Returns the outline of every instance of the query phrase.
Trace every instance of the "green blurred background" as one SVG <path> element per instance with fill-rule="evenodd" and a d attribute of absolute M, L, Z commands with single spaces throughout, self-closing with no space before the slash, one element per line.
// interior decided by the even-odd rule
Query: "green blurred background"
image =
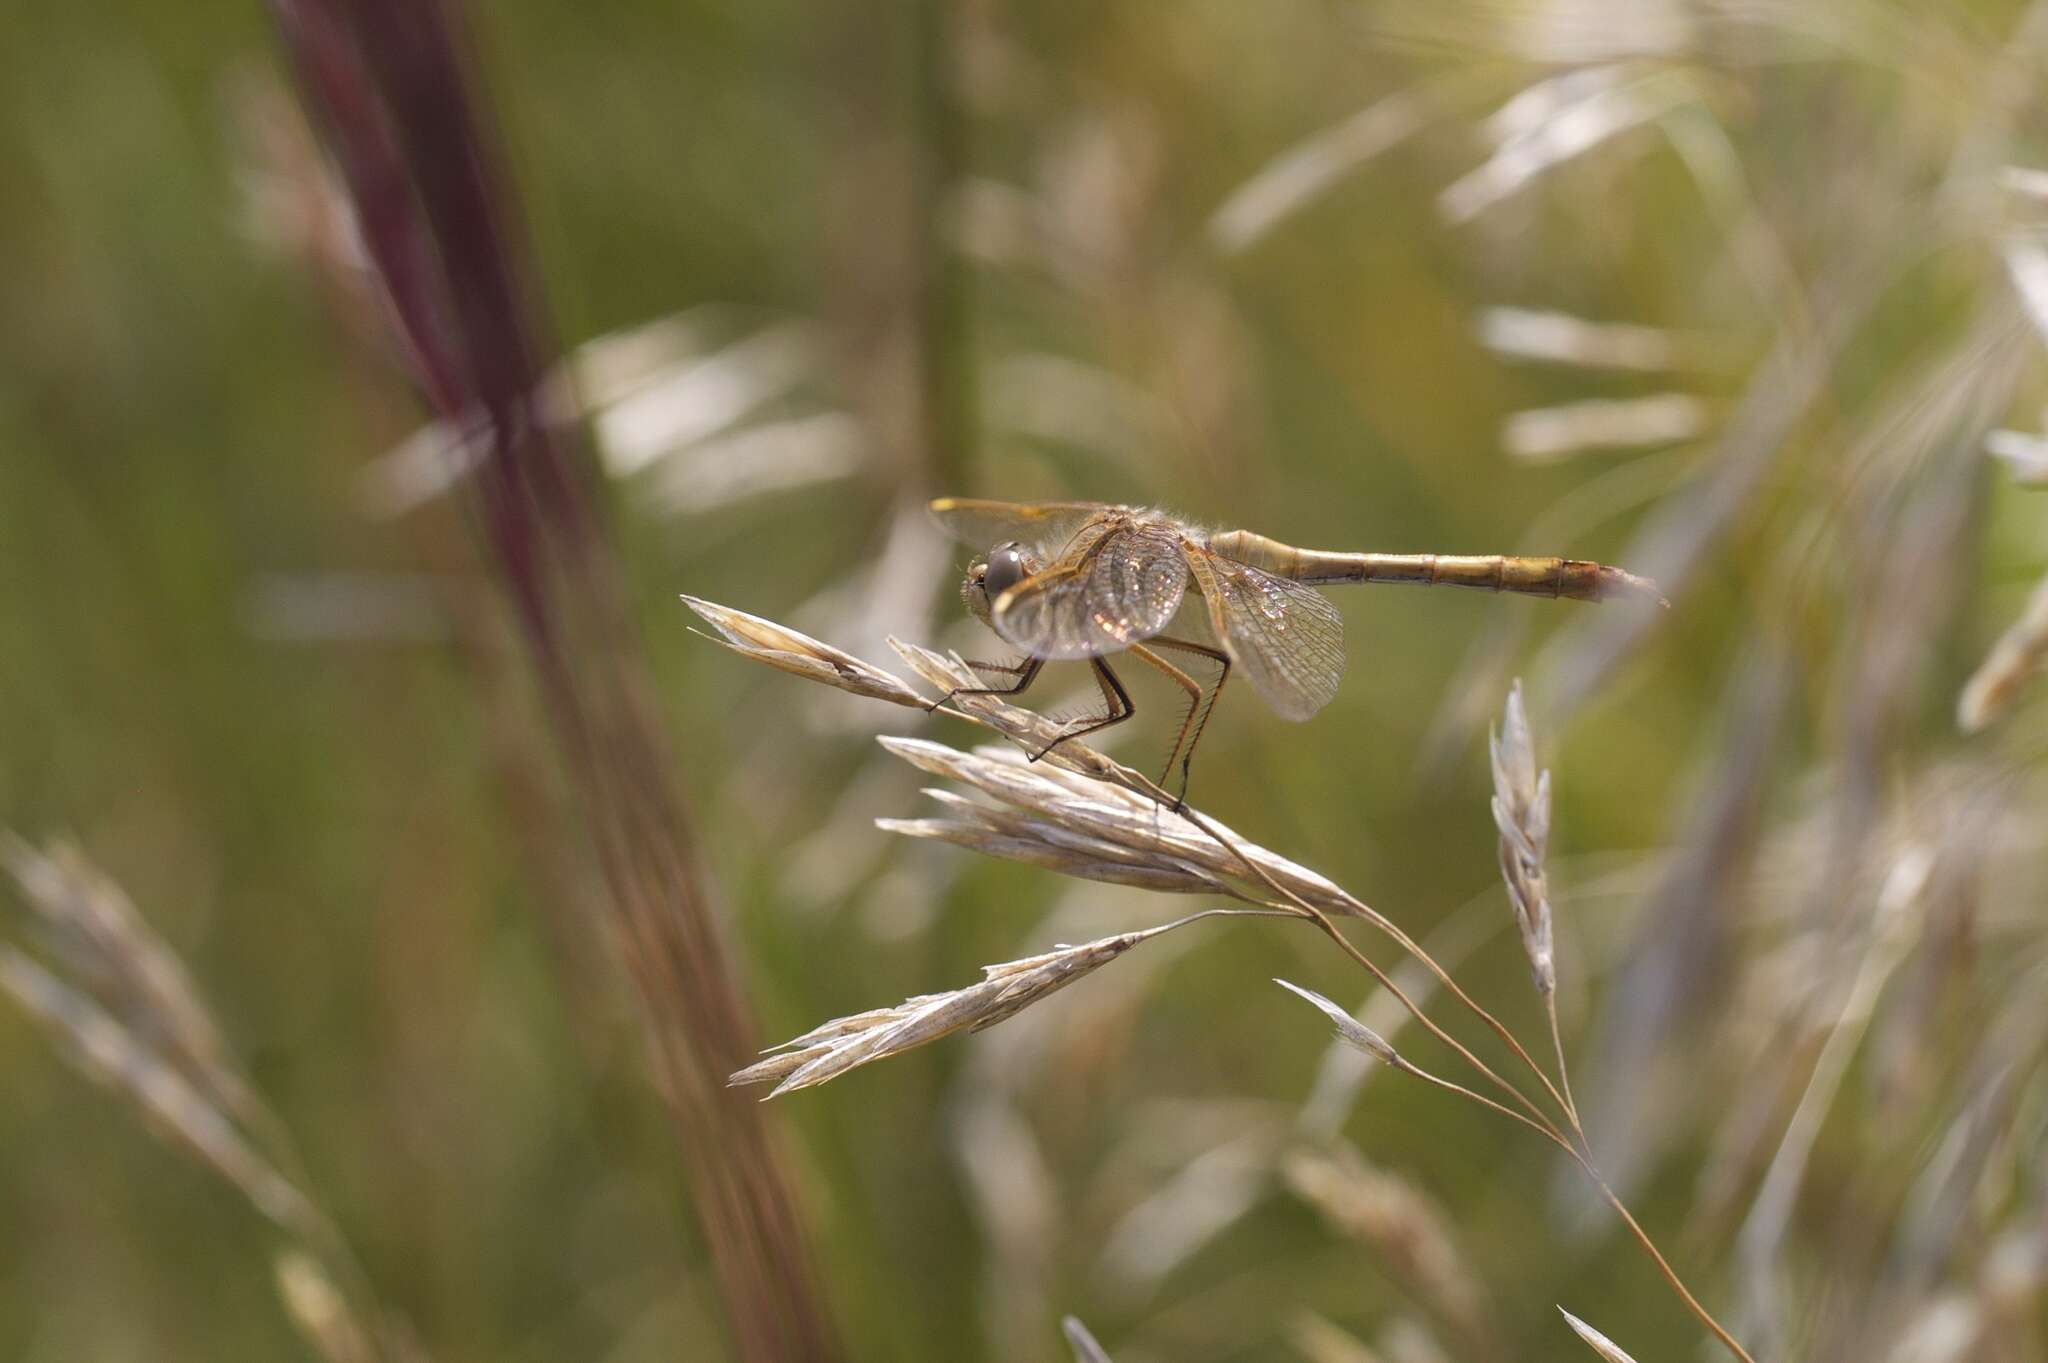
<path fill-rule="evenodd" d="M 886 666 L 885 632 L 986 654 L 953 595 L 967 550 L 941 542 L 918 508 L 934 493 L 1140 501 L 1326 548 L 1573 554 L 1670 575 L 1676 609 L 1627 642 L 1576 604 L 1380 589 L 1342 593 L 1351 669 L 1339 700 L 1304 727 L 1228 695 L 1196 764 L 1194 800 L 1248 836 L 1321 870 L 1415 931 L 1479 935 L 1459 974 L 1526 1036 L 1542 1028 L 1496 873 L 1484 731 L 1521 673 L 1557 793 L 1553 853 L 1568 1042 L 1637 1212 L 1716 1307 L 1756 1306 L 1735 1265 L 1736 1230 L 1802 1091 L 1898 846 L 1958 847 L 1951 786 L 1997 786 L 1997 814 L 2039 812 L 2027 764 L 2043 730 L 2024 710 L 1984 739 L 1956 734 L 1954 698 L 2044 558 L 2038 505 L 1979 450 L 1993 426 L 2038 426 L 2039 365 L 2001 258 L 2039 203 L 2013 184 L 2040 122 L 2037 10 L 2013 3 L 1629 4 L 726 4 L 497 2 L 469 15 L 482 82 L 508 148 L 558 336 L 578 347 L 679 315 L 633 354 L 584 348 L 586 397 L 615 381 L 644 405 L 597 415 L 611 507 L 708 872 L 765 1040 L 974 978 L 977 966 L 1169 917 L 1188 905 L 894 839 L 870 820 L 921 813 L 918 776 L 876 749 L 875 732 L 974 735 L 753 668 L 691 635 L 681 591 L 785 621 Z M 0 826 L 76 841 L 185 960 L 380 1294 L 439 1359 L 720 1358 L 717 1299 L 622 982 L 562 903 L 590 873 L 544 843 L 547 776 L 522 765 L 532 708 L 500 680 L 510 647 L 459 504 L 371 509 L 364 488 L 423 419 L 380 333 L 259 5 L 21 9 L 0 77 Z M 1699 1356 L 1700 1330 L 1537 1142 L 1451 1097 L 1373 1078 L 1341 1136 L 1435 1205 L 1491 1334 L 1447 1329 L 1388 1236 L 1322 1214 L 1287 1173 L 1327 1034 L 1271 975 L 1359 1002 L 1367 982 L 1307 930 L 1249 921 L 1166 938 L 986 1035 L 951 1039 L 774 1105 L 852 1358 L 1049 1359 L 1077 1313 L 1121 1361 L 1346 1357 L 1318 1319 L 1396 1359 L 1577 1357 L 1559 1301 L 1647 1359 Z M 270 1228 L 65 1063 L 38 1027 L 0 1010 L 0 1356 L 33 1360 L 307 1357 L 272 1283 Z M 1784 1356 L 1818 1356 L 1897 1268 L 1889 1245 L 1946 1133 L 1968 1132 L 1973 1061 L 2035 991 L 2038 834 L 1975 840 L 1950 875 L 1975 887 L 1914 932 L 1837 1100 L 1772 1272 L 1790 1299 Z M 1923 1251 L 1898 1311 L 1977 1284 L 1991 1243 L 2039 1218 L 2033 1049 L 2019 1047 L 2009 1111 L 1945 1241 Z M 1656 329 L 1646 368 L 1538 361 L 1486 342 L 1504 307 Z M 1638 422 L 1545 446 L 1515 414 L 1662 394 L 1675 425 Z M 1164 759 L 1173 700 L 1144 681 L 1116 754 L 1146 769 Z M 1994 1355 L 2041 1357 L 2030 1287 Z M 1671 937 L 1679 892 L 1699 938 Z"/>

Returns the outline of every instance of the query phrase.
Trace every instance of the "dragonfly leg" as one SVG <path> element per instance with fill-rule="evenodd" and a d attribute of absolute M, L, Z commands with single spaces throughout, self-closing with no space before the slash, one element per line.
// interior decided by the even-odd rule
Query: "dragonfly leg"
<path fill-rule="evenodd" d="M 1102 658 L 1096 657 L 1089 660 L 1099 688 L 1108 707 L 1108 713 L 1098 717 L 1092 716 L 1070 725 L 1042 749 L 1029 755 L 1029 761 L 1036 762 L 1062 744 L 1117 724 L 1132 717 L 1135 709 L 1120 679 Z"/>
<path fill-rule="evenodd" d="M 962 695 L 987 695 L 1010 696 L 1023 692 L 1034 682 L 1043 665 L 1043 659 L 1026 658 L 1015 664 L 1006 664 L 967 659 L 968 666 L 978 672 L 997 672 L 1017 677 L 1015 684 L 1007 687 L 956 687 L 926 708 L 931 713 Z"/>
<path fill-rule="evenodd" d="M 1190 704 L 1160 779 L 1162 787 L 1170 777 L 1177 756 L 1180 760 L 1181 776 L 1174 812 L 1184 810 L 1191 769 L 1192 755 L 1231 671 L 1231 660 L 1225 652 L 1205 644 L 1168 636 L 1154 636 L 1141 647 L 1133 647 L 1132 652 L 1169 675 L 1190 694 Z M 1172 649 L 1206 659 L 1219 665 L 1218 675 L 1204 702 L 1202 686 L 1183 670 L 1151 651 L 1157 648 Z"/>

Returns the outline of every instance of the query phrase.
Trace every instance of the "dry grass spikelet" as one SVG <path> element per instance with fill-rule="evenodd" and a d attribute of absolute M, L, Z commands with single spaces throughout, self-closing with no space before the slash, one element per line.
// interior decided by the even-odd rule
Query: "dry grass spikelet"
<path fill-rule="evenodd" d="M 824 1083 L 864 1064 L 913 1049 L 960 1030 L 976 1031 L 995 1025 L 1154 936 L 1190 920 L 1117 935 L 983 968 L 985 978 L 977 984 L 941 994 L 914 997 L 900 1004 L 828 1021 L 811 1031 L 771 1049 L 777 1053 L 730 1076 L 732 1086 L 776 1082 L 768 1098 Z"/>
<path fill-rule="evenodd" d="M 1634 1359 L 1605 1335 L 1560 1306 L 1560 1311 L 1571 1328 L 1592 1350 L 1609 1363 L 1635 1363 Z"/>
<path fill-rule="evenodd" d="M 1030 854 L 1044 864 L 1079 874 L 1090 853 L 1157 878 L 1167 888 L 1239 894 L 1225 882 L 1249 880 L 1248 866 L 1325 912 L 1343 916 L 1377 917 L 1326 877 L 1245 839 L 1204 814 L 1200 823 L 1161 807 L 1145 793 L 1050 764 L 1064 749 L 1035 764 L 1010 749 L 982 748 L 967 752 L 927 740 L 886 736 L 879 740 L 884 749 L 926 772 L 970 787 L 1009 809 L 985 814 L 990 807 L 946 800 L 948 811 L 972 821 L 992 820 L 1007 838 L 1043 845 Z M 893 831 L 959 841 L 956 819 L 939 828 L 918 824 L 883 823 Z M 1012 846 L 999 853 L 987 839 L 977 849 L 1000 855 L 1019 851 Z"/>
<path fill-rule="evenodd" d="M 1354 1017 L 1328 997 L 1277 978 L 1275 983 L 1303 998 L 1323 1012 L 1334 1024 L 1337 1038 L 1388 1065 L 1400 1068 L 1406 1064 L 1390 1044 L 1376 1031 Z"/>
<path fill-rule="evenodd" d="M 905 706 L 927 707 L 928 703 L 898 677 L 798 631 L 754 615 L 683 594 L 682 601 L 719 632 L 713 641 L 740 655 L 790 673 L 856 694 Z"/>

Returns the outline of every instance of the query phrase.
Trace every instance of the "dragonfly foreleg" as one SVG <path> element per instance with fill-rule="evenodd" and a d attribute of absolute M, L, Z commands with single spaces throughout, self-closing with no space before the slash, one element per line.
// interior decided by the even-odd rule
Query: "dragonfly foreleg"
<path fill-rule="evenodd" d="M 1091 668 L 1109 712 L 1102 716 L 1091 716 L 1070 724 L 1042 749 L 1029 755 L 1029 761 L 1036 762 L 1062 744 L 1117 724 L 1132 717 L 1135 709 L 1120 679 L 1101 657 L 1090 658 Z"/>
<path fill-rule="evenodd" d="M 1017 678 L 1015 684 L 1007 687 L 956 687 L 926 708 L 932 713 L 961 695 L 977 695 L 1013 696 L 1022 693 L 1034 682 L 1043 665 L 1043 660 L 1028 657 L 1015 664 L 994 663 L 977 660 L 966 660 L 969 667 L 977 672 L 1000 672 Z"/>

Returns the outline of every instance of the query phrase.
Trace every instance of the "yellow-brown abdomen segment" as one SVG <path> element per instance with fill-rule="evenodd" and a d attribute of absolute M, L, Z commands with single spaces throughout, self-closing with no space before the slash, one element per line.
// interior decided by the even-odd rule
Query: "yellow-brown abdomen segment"
<path fill-rule="evenodd" d="M 1628 596 L 1667 604 L 1652 581 L 1596 562 L 1549 557 L 1347 553 L 1300 549 L 1241 529 L 1211 536 L 1207 547 L 1215 554 L 1296 581 L 1314 585 L 1353 582 L 1405 582 L 1426 585 L 1442 584 L 1549 597 L 1595 601 Z"/>

